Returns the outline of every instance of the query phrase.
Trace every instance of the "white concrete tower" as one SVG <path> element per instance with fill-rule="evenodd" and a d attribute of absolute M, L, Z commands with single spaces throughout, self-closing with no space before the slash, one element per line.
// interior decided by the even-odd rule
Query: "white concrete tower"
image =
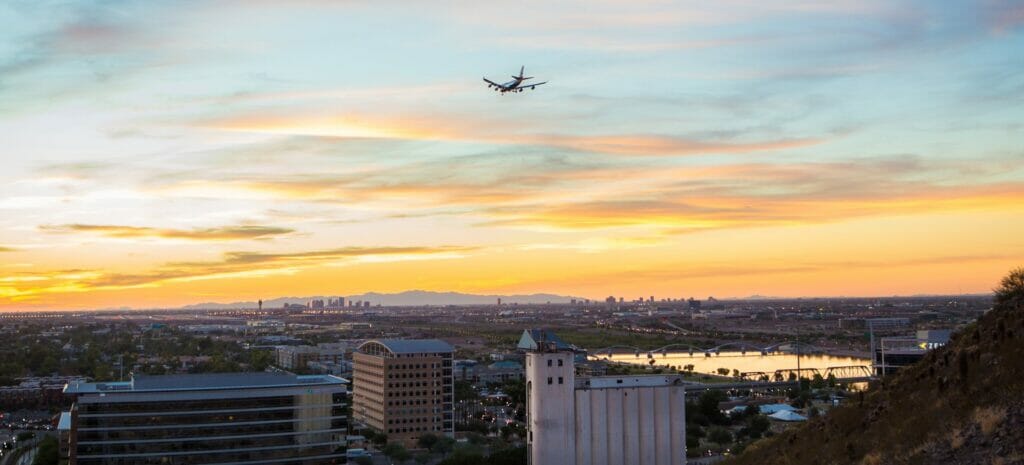
<path fill-rule="evenodd" d="M 574 350 L 560 341 L 549 332 L 541 330 L 525 331 L 520 341 L 520 348 L 526 350 L 525 362 L 527 415 L 527 451 L 529 465 L 576 465 L 575 442 L 575 401 Z"/>

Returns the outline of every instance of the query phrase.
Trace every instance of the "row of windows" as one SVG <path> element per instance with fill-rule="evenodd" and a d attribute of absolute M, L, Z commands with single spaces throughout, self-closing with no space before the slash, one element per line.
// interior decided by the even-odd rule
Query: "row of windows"
<path fill-rule="evenodd" d="M 396 406 L 417 405 L 436 404 L 440 403 L 438 398 L 432 398 L 429 402 L 425 399 L 402 400 L 400 401 L 396 400 L 387 402 L 387 406 Z"/>
<path fill-rule="evenodd" d="M 413 382 L 408 382 L 388 383 L 388 388 L 395 388 L 418 387 L 426 387 L 431 385 L 436 386 L 440 386 L 443 384 L 439 381 L 435 381 L 431 383 L 424 381 L 415 381 Z"/>
<path fill-rule="evenodd" d="M 400 370 L 409 369 L 424 369 L 428 368 L 427 364 L 425 363 L 421 364 L 417 363 L 418 364 L 393 364 L 389 365 L 389 369 L 402 369 Z M 440 368 L 440 364 L 436 363 L 430 363 L 429 368 L 434 369 Z"/>
<path fill-rule="evenodd" d="M 547 365 L 548 367 L 552 367 L 553 365 L 553 361 L 552 359 L 548 359 L 547 361 Z M 557 366 L 562 367 L 563 365 L 563 361 L 562 359 L 558 359 L 557 362 Z"/>
<path fill-rule="evenodd" d="M 106 431 L 97 431 L 79 430 L 77 438 L 79 442 L 125 440 L 170 439 L 179 438 L 210 437 L 221 435 L 249 435 L 265 433 L 273 433 L 294 431 L 296 425 L 292 422 L 279 422 L 277 423 L 266 423 L 251 425 L 244 425 L 222 426 L 207 428 L 183 428 L 172 426 L 161 428 L 142 430 L 117 429 Z"/>
<path fill-rule="evenodd" d="M 77 454 L 85 456 L 92 455 L 134 454 L 157 453 L 169 453 L 195 451 L 209 452 L 230 449 L 261 447 L 286 446 L 297 443 L 294 437 L 281 436 L 283 437 L 261 437 L 246 439 L 197 441 L 193 442 L 165 443 L 141 443 L 81 445 L 77 446 Z"/>
<path fill-rule="evenodd" d="M 396 415 L 402 416 L 403 415 L 427 415 L 432 413 L 437 414 L 441 413 L 441 408 L 435 407 L 432 409 L 425 408 L 405 409 L 389 409 L 388 414 L 393 416 Z"/>
<path fill-rule="evenodd" d="M 388 419 L 388 424 L 398 424 L 421 423 L 427 423 L 436 422 L 440 424 L 441 418 L 439 417 L 428 418 L 420 417 L 418 418 Z"/>
<path fill-rule="evenodd" d="M 155 413 L 171 411 L 188 411 L 219 410 L 241 408 L 289 406 L 294 404 L 294 396 L 227 399 L 179 400 L 168 402 L 163 400 L 146 402 L 117 402 L 83 403 L 79 404 L 79 414 L 146 413 Z"/>
<path fill-rule="evenodd" d="M 180 415 L 164 416 L 160 415 L 146 416 L 116 417 L 86 417 L 78 419 L 81 428 L 95 428 L 100 427 L 105 428 L 143 426 L 172 425 L 191 424 L 189 425 L 274 420 L 292 418 L 301 411 L 289 410 L 272 410 L 268 411 L 240 412 L 201 415 L 201 412 L 196 412 L 197 415 Z"/>
<path fill-rule="evenodd" d="M 553 378 L 551 377 L 547 377 L 547 384 L 551 385 L 552 383 L 553 385 Z M 563 377 L 558 377 L 557 380 L 558 380 L 558 384 L 564 384 L 564 380 Z"/>
<path fill-rule="evenodd" d="M 290 447 L 274 450 L 246 451 L 232 451 L 228 453 L 211 454 L 207 452 L 198 451 L 194 454 L 175 455 L 171 457 L 158 455 L 143 457 L 123 457 L 93 458 L 79 456 L 76 462 L 80 465 L 164 465 L 168 464 L 183 465 L 192 465 L 226 463 L 273 460 L 283 460 L 305 457 L 312 457 L 332 454 L 335 448 L 331 444 L 313 447 Z M 304 463 L 331 463 L 333 462 L 323 459 L 312 459 Z M 302 463 L 292 461 L 288 463 Z"/>
<path fill-rule="evenodd" d="M 438 431 L 442 431 L 441 426 L 435 426 L 431 427 L 422 427 L 400 428 L 389 428 L 387 433 L 400 433 L 417 432 Z"/>
<path fill-rule="evenodd" d="M 386 378 L 393 379 L 423 378 L 432 377 L 441 377 L 442 373 L 440 371 L 436 371 L 431 373 L 425 372 L 399 373 L 388 373 Z"/>
<path fill-rule="evenodd" d="M 396 391 L 388 392 L 387 395 L 389 397 L 420 397 L 430 395 L 438 395 L 442 394 L 440 390 L 426 391 L 428 390 L 417 390 L 413 391 Z"/>
<path fill-rule="evenodd" d="M 391 358 L 412 358 L 435 357 L 452 358 L 452 353 L 448 352 L 449 353 L 417 353 L 395 354 L 391 353 L 383 354 Z"/>

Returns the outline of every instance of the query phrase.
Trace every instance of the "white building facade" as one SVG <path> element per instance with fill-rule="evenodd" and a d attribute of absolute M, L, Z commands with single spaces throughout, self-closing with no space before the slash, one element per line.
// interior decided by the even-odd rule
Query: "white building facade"
<path fill-rule="evenodd" d="M 528 460 L 530 465 L 686 465 L 685 431 L 685 389 L 681 377 L 670 375 L 575 377 L 574 362 L 576 351 L 549 332 L 538 330 L 524 331 L 519 347 L 526 351 L 527 431 Z"/>

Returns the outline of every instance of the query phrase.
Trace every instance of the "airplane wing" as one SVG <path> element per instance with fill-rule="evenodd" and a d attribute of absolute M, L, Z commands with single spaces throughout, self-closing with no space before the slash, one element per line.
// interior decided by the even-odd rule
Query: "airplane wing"
<path fill-rule="evenodd" d="M 487 82 L 490 85 L 492 85 L 499 88 L 504 88 L 504 86 L 503 85 L 492 81 L 486 78 L 483 78 L 483 81 Z"/>
<path fill-rule="evenodd" d="M 529 85 L 526 84 L 518 86 L 518 88 L 530 88 L 531 90 L 535 87 L 544 84 L 545 84 L 549 81 L 543 81 L 543 82 L 528 84 Z"/>

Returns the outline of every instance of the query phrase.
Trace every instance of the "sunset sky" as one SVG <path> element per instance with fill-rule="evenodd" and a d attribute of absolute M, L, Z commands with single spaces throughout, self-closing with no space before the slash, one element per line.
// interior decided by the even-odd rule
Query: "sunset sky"
<path fill-rule="evenodd" d="M 1014 1 L 947 2 L 803 1 L 566 1 L 484 2 L 235 0 L 219 1 L 2 2 L 0 18 L 0 310 L 170 307 L 199 302 L 422 289 L 482 293 L 554 293 L 600 299 L 606 297 L 872 296 L 988 292 L 1010 268 L 1024 264 L 1024 4 Z M 522 66 L 546 86 L 504 96 L 488 90 L 481 77 L 504 81 Z"/>

